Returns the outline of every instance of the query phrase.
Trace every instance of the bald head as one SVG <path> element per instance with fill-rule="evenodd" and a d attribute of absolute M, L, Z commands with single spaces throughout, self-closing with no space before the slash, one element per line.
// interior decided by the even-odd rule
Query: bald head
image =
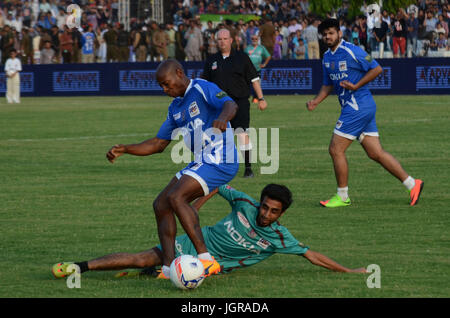
<path fill-rule="evenodd" d="M 230 31 L 226 28 L 222 28 L 216 33 L 216 37 L 217 43 L 218 48 L 223 55 L 228 55 L 230 54 L 233 40 L 232 40 Z"/>
<path fill-rule="evenodd" d="M 219 36 L 224 37 L 231 37 L 231 34 L 229 30 L 225 28 L 223 28 L 218 30 L 216 36 L 219 37 Z"/>
<path fill-rule="evenodd" d="M 166 94 L 172 97 L 179 97 L 183 96 L 190 82 L 190 81 L 186 76 L 182 65 L 178 61 L 173 59 L 170 59 L 163 62 L 157 67 L 156 74 L 156 78 L 159 84 L 163 89 Z"/>
<path fill-rule="evenodd" d="M 181 72 L 184 76 L 184 71 L 183 67 L 177 60 L 173 59 L 168 59 L 160 64 L 157 68 L 156 71 L 156 77 L 157 77 L 169 74 L 176 74 L 177 72 Z"/>

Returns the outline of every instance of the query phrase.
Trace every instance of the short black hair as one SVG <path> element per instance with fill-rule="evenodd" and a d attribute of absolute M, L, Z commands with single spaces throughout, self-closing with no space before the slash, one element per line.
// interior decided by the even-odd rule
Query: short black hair
<path fill-rule="evenodd" d="M 292 203 L 293 201 L 291 192 L 286 186 L 277 184 L 269 184 L 262 190 L 261 195 L 260 202 L 264 201 L 265 196 L 273 200 L 276 200 L 282 203 L 282 209 L 283 211 L 287 210 Z"/>
<path fill-rule="evenodd" d="M 318 32 L 321 34 L 326 30 L 330 28 L 335 28 L 338 32 L 340 29 L 339 21 L 336 19 L 328 18 L 321 22 L 321 23 L 318 27 Z"/>

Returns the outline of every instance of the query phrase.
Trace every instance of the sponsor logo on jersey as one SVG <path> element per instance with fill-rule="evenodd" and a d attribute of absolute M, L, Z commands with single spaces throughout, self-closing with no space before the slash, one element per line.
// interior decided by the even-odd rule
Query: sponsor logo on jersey
<path fill-rule="evenodd" d="M 347 71 L 347 65 L 346 61 L 339 61 L 339 71 L 343 72 L 346 71 Z"/>
<path fill-rule="evenodd" d="M 182 255 L 184 254 L 183 251 L 182 246 L 176 239 L 175 241 L 175 247 L 178 252 Z"/>
<path fill-rule="evenodd" d="M 330 63 L 326 62 L 325 61 L 324 65 L 326 68 L 330 68 Z"/>
<path fill-rule="evenodd" d="M 333 71 L 335 68 L 335 63 L 333 60 L 330 64 L 330 67 Z"/>
<path fill-rule="evenodd" d="M 215 96 L 220 99 L 228 95 L 223 91 L 220 92 L 215 95 Z"/>
<path fill-rule="evenodd" d="M 330 73 L 329 75 L 331 80 L 336 81 L 338 81 L 348 77 L 348 74 L 346 73 Z"/>
<path fill-rule="evenodd" d="M 250 228 L 250 224 L 244 215 L 239 211 L 238 210 L 237 215 L 239 220 L 246 228 Z"/>
<path fill-rule="evenodd" d="M 257 243 L 257 245 L 264 249 L 266 249 L 270 246 L 270 242 L 266 241 L 265 239 L 261 238 Z"/>
<path fill-rule="evenodd" d="M 173 115 L 174 120 L 179 120 L 181 117 L 181 112 L 179 112 Z"/>
<path fill-rule="evenodd" d="M 191 103 L 189 107 L 189 114 L 191 118 L 196 116 L 200 114 L 200 111 L 198 106 L 196 102 L 195 101 Z"/>
<path fill-rule="evenodd" d="M 226 222 L 225 221 L 224 225 L 226 228 L 227 232 L 234 241 L 239 245 L 251 252 L 256 254 L 260 254 L 261 251 L 255 247 L 252 243 L 247 241 L 234 227 L 231 220 Z"/>

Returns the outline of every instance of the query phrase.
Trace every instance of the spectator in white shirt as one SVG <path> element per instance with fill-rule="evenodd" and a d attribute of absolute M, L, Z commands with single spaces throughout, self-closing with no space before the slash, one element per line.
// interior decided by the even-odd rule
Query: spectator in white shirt
<path fill-rule="evenodd" d="M 290 24 L 288 28 L 289 32 L 289 34 L 294 33 L 296 33 L 298 29 L 299 30 L 301 31 L 303 29 L 302 25 L 298 23 L 298 21 L 295 17 L 290 20 Z"/>
<path fill-rule="evenodd" d="M 50 11 L 51 13 L 51 7 L 49 3 L 45 0 L 42 0 L 42 4 L 41 2 L 39 6 L 40 12 L 45 13 Z"/>
<path fill-rule="evenodd" d="M 10 58 L 6 60 L 5 67 L 5 71 L 7 78 L 7 88 L 6 97 L 8 103 L 20 103 L 20 79 L 19 72 L 22 71 L 22 67 L 20 59 L 17 58 L 17 52 L 14 48 L 10 52 Z"/>
<path fill-rule="evenodd" d="M 63 28 L 66 23 L 67 15 L 63 8 L 60 8 L 57 15 L 56 16 L 56 24 L 59 30 L 63 29 Z"/>
<path fill-rule="evenodd" d="M 319 37 L 318 34 L 318 25 L 320 24 L 320 20 L 316 19 L 314 19 L 308 27 L 304 30 L 303 35 L 305 40 L 306 40 L 308 48 L 308 59 L 320 59 Z"/>

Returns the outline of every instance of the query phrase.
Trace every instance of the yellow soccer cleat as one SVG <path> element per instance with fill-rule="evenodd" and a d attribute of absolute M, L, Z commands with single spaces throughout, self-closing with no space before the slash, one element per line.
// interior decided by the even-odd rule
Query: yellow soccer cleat
<path fill-rule="evenodd" d="M 219 263 L 212 257 L 213 259 L 213 261 L 206 260 L 202 259 L 199 259 L 202 263 L 204 267 L 204 273 L 205 277 L 207 277 L 214 274 L 218 274 L 221 270 L 221 267 Z"/>
<path fill-rule="evenodd" d="M 70 272 L 67 270 L 69 266 L 75 264 L 72 262 L 59 262 L 61 263 L 54 264 L 52 267 L 52 274 L 53 274 L 55 278 L 63 278 L 71 274 L 75 271 L 74 267 Z"/>
<path fill-rule="evenodd" d="M 346 201 L 342 200 L 340 196 L 336 194 L 336 195 L 331 198 L 331 199 L 324 201 L 320 201 L 320 205 L 324 207 L 331 208 L 342 207 L 351 205 L 351 201 L 349 197 Z"/>

